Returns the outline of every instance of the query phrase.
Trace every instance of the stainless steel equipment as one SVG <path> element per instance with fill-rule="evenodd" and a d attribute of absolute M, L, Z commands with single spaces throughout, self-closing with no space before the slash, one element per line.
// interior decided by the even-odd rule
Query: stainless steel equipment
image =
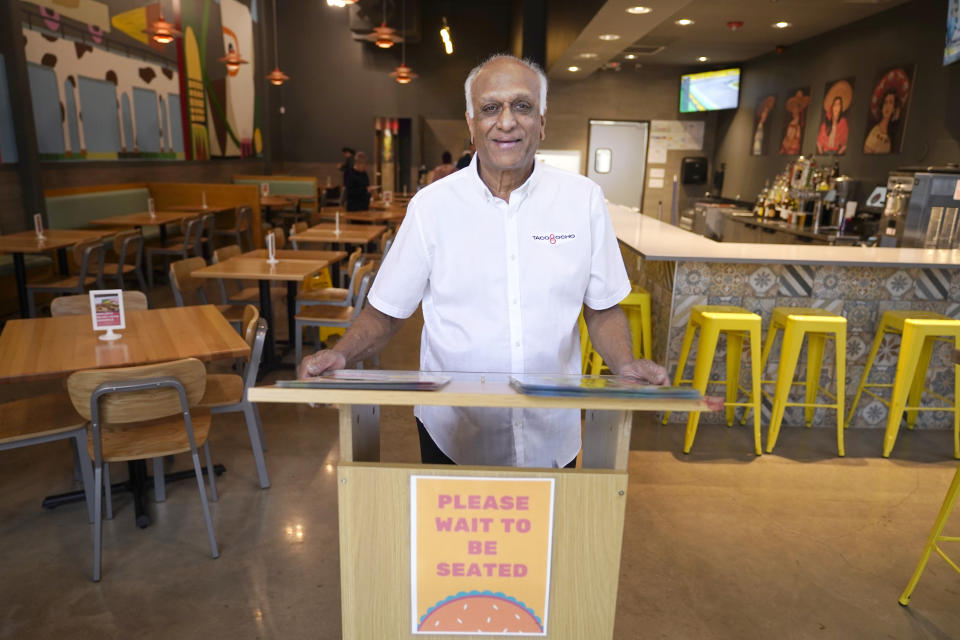
<path fill-rule="evenodd" d="M 902 239 L 896 246 L 949 249 L 960 248 L 960 216 L 957 211 L 960 207 L 960 167 L 931 167 L 924 171 L 917 171 L 914 175 L 913 187 L 908 201 L 906 215 L 903 222 Z"/>
<path fill-rule="evenodd" d="M 902 246 L 910 197 L 913 190 L 915 171 L 899 170 L 889 173 L 887 184 L 887 196 L 883 211 L 878 228 L 880 246 L 894 247 Z"/>

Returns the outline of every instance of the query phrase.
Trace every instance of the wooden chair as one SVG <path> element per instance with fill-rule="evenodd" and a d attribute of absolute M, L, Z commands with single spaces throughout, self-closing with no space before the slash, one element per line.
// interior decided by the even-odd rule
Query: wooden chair
<path fill-rule="evenodd" d="M 205 393 L 206 371 L 200 360 L 189 358 L 172 362 L 124 368 L 99 369 L 76 372 L 67 379 L 67 387 L 74 409 L 90 422 L 89 449 L 94 466 L 94 535 L 93 581 L 99 581 L 101 576 L 102 517 L 100 487 L 104 481 L 104 467 L 109 463 L 153 458 L 190 451 L 199 489 L 212 557 L 219 557 L 197 447 L 203 448 L 208 470 L 213 470 L 208 441 L 210 412 L 195 407 Z M 215 473 L 209 472 L 211 500 L 217 501 Z"/>
<path fill-rule="evenodd" d="M 286 235 L 282 227 L 278 226 L 268 231 L 264 236 L 264 246 L 267 247 L 266 238 L 271 235 L 275 235 L 275 250 L 283 250 L 286 246 Z"/>
<path fill-rule="evenodd" d="M 78 458 L 76 466 L 79 470 L 83 484 L 89 521 L 94 522 L 94 497 L 95 487 L 91 464 L 87 448 L 86 420 L 75 411 L 68 394 L 62 391 L 0 404 L 0 451 L 30 446 L 60 440 L 72 440 L 75 454 Z"/>
<path fill-rule="evenodd" d="M 332 328 L 347 329 L 359 314 L 365 304 L 367 293 L 376 275 L 374 263 L 370 263 L 360 268 L 356 275 L 356 279 L 359 284 L 355 304 L 351 306 L 314 305 L 303 309 L 295 315 L 295 362 L 300 363 L 302 354 L 302 328 L 307 327 Z"/>
<path fill-rule="evenodd" d="M 391 247 L 394 239 L 394 234 L 393 229 L 388 228 L 381 236 L 378 244 L 380 251 L 377 253 L 365 253 L 361 254 L 360 259 L 365 262 L 370 261 L 375 261 L 382 262 L 384 257 Z"/>
<path fill-rule="evenodd" d="M 196 255 L 203 257 L 207 260 L 211 259 L 214 245 L 213 241 L 216 227 L 216 216 L 212 213 L 206 213 L 201 216 L 201 228 L 197 240 L 197 244 L 195 248 Z"/>
<path fill-rule="evenodd" d="M 250 206 L 244 205 L 236 207 L 235 214 L 235 221 L 233 227 L 226 229 L 214 229 L 214 238 L 224 236 L 228 236 L 234 240 L 234 244 L 242 247 L 241 235 L 246 237 L 248 247 L 251 251 L 253 247 L 251 228 L 252 210 Z"/>
<path fill-rule="evenodd" d="M 320 305 L 345 306 L 351 306 L 354 301 L 355 287 L 358 283 L 358 271 L 363 265 L 361 248 L 357 247 L 348 257 L 347 270 L 350 275 L 349 285 L 345 287 L 307 288 L 301 287 L 298 293 L 296 303 L 296 311 L 298 314 L 304 306 Z"/>
<path fill-rule="evenodd" d="M 239 412 L 243 414 L 246 425 L 261 488 L 268 488 L 270 484 L 263 455 L 264 450 L 262 424 L 257 406 L 248 400 L 247 391 L 256 384 L 259 367 L 268 326 L 266 320 L 260 318 L 257 308 L 248 304 L 244 322 L 244 337 L 251 349 L 250 357 L 242 375 L 228 374 L 208 374 L 205 394 L 199 403 L 201 407 L 209 409 L 212 414 Z"/>
<path fill-rule="evenodd" d="M 186 259 L 196 254 L 199 249 L 198 243 L 203 231 L 202 221 L 200 217 L 190 217 L 183 221 L 184 236 L 181 241 L 166 247 L 152 247 L 147 249 L 147 275 L 150 287 L 154 287 L 154 279 L 153 258 L 162 256 L 166 266 L 172 256 L 182 259 Z"/>
<path fill-rule="evenodd" d="M 170 283 L 177 306 L 185 306 L 185 295 L 198 300 L 200 304 L 209 304 L 204 288 L 204 279 L 191 277 L 192 272 L 207 265 L 202 257 L 193 257 L 171 263 L 169 273 Z M 241 332 L 243 327 L 244 305 L 216 305 L 231 325 Z"/>
<path fill-rule="evenodd" d="M 129 275 L 135 275 L 140 290 L 146 292 L 148 289 L 143 275 L 142 262 L 144 248 L 143 237 L 140 230 L 134 229 L 119 233 L 114 236 L 113 247 L 118 262 L 104 262 L 97 272 L 102 275 L 102 279 L 113 277 L 116 281 L 116 288 L 124 289 L 124 278 Z"/>
<path fill-rule="evenodd" d="M 103 257 L 103 242 L 98 238 L 76 243 L 72 248 L 72 256 L 78 271 L 76 275 L 68 277 L 55 276 L 49 279 L 27 283 L 28 305 L 28 312 L 30 317 L 36 317 L 35 293 L 57 294 L 82 294 L 87 287 L 96 284 L 102 287 L 102 281 L 99 275 L 102 271 Z"/>
<path fill-rule="evenodd" d="M 308 227 L 308 223 L 303 221 L 296 222 L 291 226 L 292 231 L 291 235 L 295 235 L 307 231 Z"/>
<path fill-rule="evenodd" d="M 81 295 L 60 296 L 52 300 L 50 308 L 52 316 L 82 315 L 91 313 L 89 294 Z M 124 307 L 126 311 L 143 310 L 148 309 L 147 296 L 141 291 L 122 291 Z"/>

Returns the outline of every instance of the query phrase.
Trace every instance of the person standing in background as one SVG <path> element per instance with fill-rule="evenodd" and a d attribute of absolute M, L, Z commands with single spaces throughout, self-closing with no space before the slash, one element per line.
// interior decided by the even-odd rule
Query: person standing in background
<path fill-rule="evenodd" d="M 352 166 L 344 171 L 344 186 L 346 194 L 346 211 L 360 211 L 369 209 L 370 197 L 370 180 L 366 170 L 367 162 L 367 155 L 362 151 L 357 153 L 353 158 Z"/>
<path fill-rule="evenodd" d="M 472 141 L 470 141 L 468 149 L 464 150 L 463 154 L 458 160 L 456 164 L 456 170 L 462 169 L 470 165 L 471 162 L 476 149 Z"/>
<path fill-rule="evenodd" d="M 452 163 L 452 154 L 448 151 L 444 151 L 442 155 L 442 163 L 433 169 L 428 179 L 427 183 L 429 184 L 441 179 L 453 173 L 457 170 L 456 166 Z"/>

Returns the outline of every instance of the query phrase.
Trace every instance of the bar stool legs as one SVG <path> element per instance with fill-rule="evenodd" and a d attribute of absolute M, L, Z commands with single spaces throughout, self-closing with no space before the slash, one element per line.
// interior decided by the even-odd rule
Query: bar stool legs
<path fill-rule="evenodd" d="M 932 551 L 936 551 L 954 570 L 960 573 L 960 567 L 940 549 L 937 542 L 946 541 L 960 542 L 960 537 L 942 535 L 944 527 L 956 504 L 960 490 L 960 466 L 955 473 L 940 510 L 926 543 L 917 566 L 907 585 L 898 600 L 899 604 L 907 606 L 925 568 Z M 960 367 L 956 367 L 959 372 Z"/>

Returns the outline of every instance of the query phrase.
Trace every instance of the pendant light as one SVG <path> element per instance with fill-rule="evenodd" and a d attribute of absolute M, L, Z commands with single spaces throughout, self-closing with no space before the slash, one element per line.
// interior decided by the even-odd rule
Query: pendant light
<path fill-rule="evenodd" d="M 291 78 L 279 69 L 278 38 L 277 0 L 273 0 L 274 16 L 273 26 L 274 44 L 274 50 L 275 68 L 265 77 L 275 86 L 281 86 L 286 81 Z"/>
<path fill-rule="evenodd" d="M 419 75 L 412 72 L 412 69 L 405 64 L 405 39 L 401 39 L 402 62 L 390 75 L 400 84 L 408 84 Z M 405 33 L 405 0 L 402 0 L 402 24 L 401 28 Z"/>
<path fill-rule="evenodd" d="M 386 22 L 386 0 L 384 0 L 383 7 L 382 24 L 372 29 L 371 33 L 365 35 L 364 39 L 373 42 L 377 47 L 386 49 L 391 48 L 394 44 L 403 40 L 403 38 L 396 34 L 396 30 L 388 26 Z"/>
<path fill-rule="evenodd" d="M 243 58 L 234 47 L 232 43 L 228 43 L 228 54 L 218 60 L 225 64 L 228 72 L 231 76 L 237 74 L 241 64 L 248 64 L 248 61 Z"/>
<path fill-rule="evenodd" d="M 182 37 L 182 32 L 178 30 L 170 23 L 164 20 L 162 12 L 162 4 L 159 4 L 160 8 L 159 18 L 142 31 L 149 35 L 155 44 L 165 45 L 171 43 L 177 38 Z"/>

